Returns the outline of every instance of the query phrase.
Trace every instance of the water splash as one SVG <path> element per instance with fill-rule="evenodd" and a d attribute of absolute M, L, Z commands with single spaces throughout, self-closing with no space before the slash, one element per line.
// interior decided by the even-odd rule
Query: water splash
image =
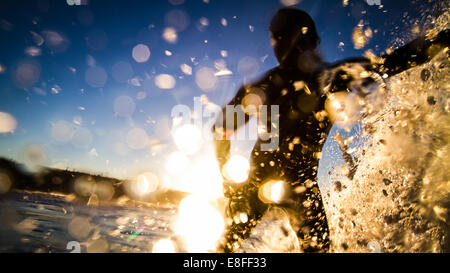
<path fill-rule="evenodd" d="M 379 244 L 381 252 L 441 252 L 449 250 L 448 233 L 449 229 L 450 187 L 447 171 L 449 167 L 448 159 L 450 151 L 449 102 L 450 81 L 448 52 L 443 51 L 429 63 L 415 68 L 387 80 L 386 92 L 374 92 L 366 100 L 383 98 L 384 103 L 376 107 L 373 112 L 362 119 L 361 124 L 364 129 L 359 135 L 360 147 L 352 154 L 360 161 L 353 180 L 343 177 L 339 183 L 340 187 L 336 187 L 331 191 L 327 209 L 331 232 L 334 252 L 372 252 L 372 248 L 367 247 L 371 241 Z"/>

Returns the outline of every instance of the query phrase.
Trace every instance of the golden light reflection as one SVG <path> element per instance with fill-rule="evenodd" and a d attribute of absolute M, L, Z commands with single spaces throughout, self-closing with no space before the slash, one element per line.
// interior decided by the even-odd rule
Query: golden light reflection
<path fill-rule="evenodd" d="M 161 239 L 154 244 L 152 249 L 152 253 L 176 253 L 174 243 L 169 239 Z"/>
<path fill-rule="evenodd" d="M 91 240 L 85 243 L 87 252 L 90 253 L 107 253 L 109 249 L 109 246 L 108 241 L 102 238 L 98 238 L 100 239 L 92 240 Z"/>
<path fill-rule="evenodd" d="M 99 200 L 100 201 L 108 201 L 112 199 L 115 193 L 115 189 L 111 182 L 103 181 L 96 182 L 93 177 L 89 176 L 83 176 L 78 178 L 74 182 L 74 190 L 76 194 L 83 197 L 87 197 Z"/>
<path fill-rule="evenodd" d="M 214 206 L 212 202 L 200 195 L 190 195 L 181 201 L 178 211 L 177 218 L 175 224 L 175 233 L 183 237 L 185 242 L 186 246 L 188 252 L 202 253 L 206 252 L 215 251 L 217 242 L 223 233 L 225 224 L 222 216 L 218 209 Z"/>
<path fill-rule="evenodd" d="M 80 196 L 84 197 L 88 197 L 92 194 L 94 193 L 95 188 L 95 183 L 94 179 L 90 176 L 84 176 L 77 178 L 74 182 L 74 191 Z"/>
<path fill-rule="evenodd" d="M 71 236 L 72 236 L 77 239 L 84 239 L 88 237 L 91 232 L 93 228 L 91 223 L 90 222 L 89 218 L 85 217 L 78 216 L 78 217 L 73 218 L 70 222 L 68 226 L 68 230 Z"/>
<path fill-rule="evenodd" d="M 325 103 L 325 109 L 331 121 L 336 123 L 337 126 L 348 129 L 350 125 L 358 121 L 362 112 L 364 108 L 364 104 L 362 98 L 355 94 L 350 94 L 347 92 L 338 92 L 328 95 L 327 99 Z"/>
<path fill-rule="evenodd" d="M 361 49 L 365 47 L 369 42 L 373 35 L 373 30 L 369 27 L 364 28 L 364 25 L 362 21 L 358 23 L 358 24 L 353 30 L 352 35 L 352 39 L 354 46 L 355 49 Z"/>
<path fill-rule="evenodd" d="M 213 200 L 222 197 L 222 186 L 223 180 L 217 162 L 209 158 L 205 157 L 194 160 L 190 166 L 188 170 L 183 173 L 178 178 L 174 179 L 173 186 L 179 190 Z"/>
<path fill-rule="evenodd" d="M 269 181 L 265 183 L 260 187 L 258 197 L 259 195 L 260 200 L 266 203 L 279 203 L 284 199 L 286 192 L 285 187 L 286 189 L 286 183 L 283 181 Z"/>
<path fill-rule="evenodd" d="M 284 191 L 284 183 L 283 181 L 279 181 L 279 182 L 274 183 L 271 188 L 270 195 L 271 193 L 271 201 L 272 199 L 275 203 L 279 203 L 281 201 Z"/>
<path fill-rule="evenodd" d="M 99 199 L 104 201 L 108 201 L 112 199 L 114 195 L 115 192 L 114 187 L 111 182 L 105 181 L 101 181 L 97 183 L 96 186 L 95 192 Z"/>
<path fill-rule="evenodd" d="M 242 104 L 244 112 L 249 115 L 255 115 L 258 113 L 259 109 L 259 107 L 263 104 L 263 100 L 258 94 L 250 93 L 245 96 L 242 101 Z"/>
<path fill-rule="evenodd" d="M 191 194 L 182 200 L 179 206 L 178 213 L 174 225 L 174 232 L 182 238 L 187 252 L 202 252 L 215 251 L 217 241 L 220 239 L 224 229 L 224 218 L 220 212 L 225 210 L 218 204 L 224 204 L 221 201 L 223 197 L 223 178 L 212 151 L 197 157 L 190 161 L 183 152 L 176 152 L 170 156 L 166 163 L 167 169 L 172 171 L 177 168 L 178 164 L 182 165 L 187 164 L 186 169 L 171 176 L 171 188 Z M 168 244 L 167 240 L 161 244 Z"/>
<path fill-rule="evenodd" d="M 229 160 L 224 166 L 222 170 L 222 173 L 225 178 L 236 183 L 241 183 L 246 181 L 248 177 L 250 166 L 249 162 L 245 157 L 238 155 L 233 155 Z"/>
<path fill-rule="evenodd" d="M 165 41 L 172 44 L 176 43 L 178 40 L 178 35 L 176 30 L 174 29 L 176 28 L 168 27 L 164 29 L 162 36 Z"/>
<path fill-rule="evenodd" d="M 338 92 L 329 95 L 325 103 L 325 108 L 330 118 L 333 122 L 338 121 L 336 122 L 343 121 L 345 114 L 345 107 L 348 94 L 347 92 Z"/>

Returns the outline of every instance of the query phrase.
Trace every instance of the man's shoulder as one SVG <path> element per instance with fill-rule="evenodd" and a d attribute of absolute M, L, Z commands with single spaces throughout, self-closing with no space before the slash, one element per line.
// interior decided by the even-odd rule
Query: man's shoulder
<path fill-rule="evenodd" d="M 325 66 L 324 70 L 329 69 L 331 69 L 347 65 L 360 64 L 367 65 L 365 64 L 370 64 L 370 60 L 368 58 L 362 57 L 352 57 L 342 60 L 332 63 L 330 63 Z"/>
<path fill-rule="evenodd" d="M 242 88 L 260 88 L 267 87 L 271 86 L 275 82 L 282 77 L 282 69 L 278 66 L 267 71 L 261 76 L 255 80 L 249 83 L 242 86 Z"/>

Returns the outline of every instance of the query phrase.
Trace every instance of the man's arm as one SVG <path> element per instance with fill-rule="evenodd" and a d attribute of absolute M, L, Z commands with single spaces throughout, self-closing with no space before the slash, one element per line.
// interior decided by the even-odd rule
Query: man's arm
<path fill-rule="evenodd" d="M 242 126 L 246 124 L 249 120 L 248 114 L 244 112 L 241 106 L 242 105 L 242 101 L 247 93 L 245 87 L 241 87 L 234 98 L 223 108 L 221 113 L 220 113 L 216 122 L 212 129 L 214 137 L 216 157 L 219 163 L 220 170 L 225 165 L 228 160 L 230 156 L 230 137 Z M 237 111 L 227 111 L 227 105 L 228 108 L 232 107 Z M 244 120 L 238 118 L 239 114 L 244 115 Z M 242 114 L 237 112 L 242 111 Z"/>
<path fill-rule="evenodd" d="M 381 73 L 390 76 L 400 73 L 411 68 L 425 63 L 429 61 L 443 49 L 449 46 L 449 31 L 448 29 L 441 32 L 433 38 L 429 38 L 421 37 L 414 40 L 389 54 L 386 54 L 380 57 L 385 59 L 384 63 L 379 68 Z"/>
<path fill-rule="evenodd" d="M 430 38 L 421 37 L 416 39 L 404 46 L 396 50 L 389 54 L 386 54 L 374 59 L 374 62 L 367 58 L 354 58 L 345 60 L 330 66 L 327 73 L 322 79 L 325 93 L 333 93 L 341 91 L 356 91 L 363 96 L 367 95 L 362 91 L 358 91 L 362 87 L 367 86 L 375 82 L 374 77 L 369 77 L 361 79 L 361 71 L 373 71 L 377 74 L 389 77 L 397 74 L 414 67 L 425 63 L 429 61 L 443 49 L 449 46 L 449 30 L 444 30 L 434 37 Z M 356 81 L 357 85 L 351 85 Z"/>

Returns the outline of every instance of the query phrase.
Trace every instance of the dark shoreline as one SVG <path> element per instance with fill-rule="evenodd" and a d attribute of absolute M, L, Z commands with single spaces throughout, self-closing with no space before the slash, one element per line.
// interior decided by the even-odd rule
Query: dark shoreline
<path fill-rule="evenodd" d="M 75 195 L 74 201 L 84 203 L 88 203 L 94 195 L 80 195 L 75 189 L 75 181 L 80 178 L 85 178 L 93 182 L 110 183 L 114 192 L 112 196 L 109 200 L 96 200 L 98 205 L 111 205 L 122 199 L 123 200 L 130 199 L 124 203 L 146 203 L 155 205 L 178 204 L 188 194 L 183 192 L 168 189 L 160 190 L 150 195 L 146 198 L 142 200 L 132 200 L 127 195 L 124 186 L 124 180 L 76 171 L 64 170 L 46 167 L 42 167 L 37 171 L 33 173 L 27 171 L 24 165 L 5 158 L 0 158 L 0 173 L 6 174 L 11 183 L 9 192 L 0 195 L 6 196 L 11 192 L 22 192 L 20 191 L 43 193 L 52 193 L 68 195 Z"/>

